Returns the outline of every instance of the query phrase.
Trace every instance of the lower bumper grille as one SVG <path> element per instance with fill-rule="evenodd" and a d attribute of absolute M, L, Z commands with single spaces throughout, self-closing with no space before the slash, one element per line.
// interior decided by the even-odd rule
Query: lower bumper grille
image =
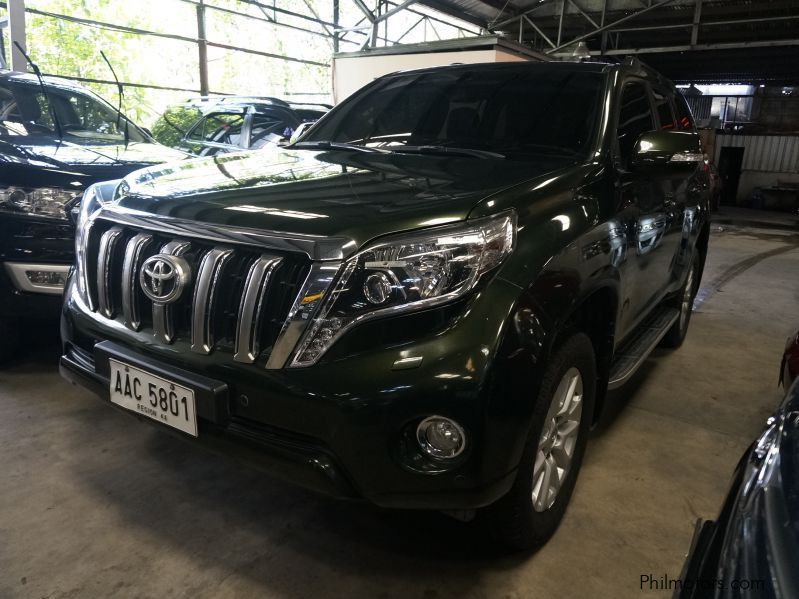
<path fill-rule="evenodd" d="M 251 363 L 269 354 L 311 266 L 307 256 L 252 247 L 217 244 L 201 239 L 176 239 L 157 232 L 145 231 L 103 220 L 96 220 L 88 236 L 83 271 L 86 275 L 89 298 L 93 310 L 106 318 L 119 321 L 132 331 L 149 330 L 160 343 L 171 344 L 178 340 L 187 342 L 195 353 L 208 354 L 219 350 L 231 352 L 235 361 Z M 186 267 L 186 278 L 176 296 L 164 301 L 154 301 L 143 291 L 141 282 L 143 265 L 155 255 L 168 256 Z M 146 275 L 157 284 L 174 284 L 174 274 L 157 268 Z"/>

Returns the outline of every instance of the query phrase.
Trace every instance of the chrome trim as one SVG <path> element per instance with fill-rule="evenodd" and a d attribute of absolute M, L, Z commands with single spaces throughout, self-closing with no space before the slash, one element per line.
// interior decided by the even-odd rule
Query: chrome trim
<path fill-rule="evenodd" d="M 175 334 L 174 329 L 174 322 L 171 305 L 153 302 L 153 332 L 155 337 L 162 343 L 169 344 L 173 342 Z M 185 241 L 172 241 L 162 246 L 161 253 L 177 256 L 183 255 L 190 247 L 190 243 Z"/>
<path fill-rule="evenodd" d="M 139 331 L 141 324 L 137 286 L 141 255 L 144 249 L 152 241 L 152 235 L 144 233 L 138 233 L 128 242 L 123 265 L 122 286 L 122 307 L 124 318 L 124 323 L 127 328 L 134 331 Z"/>
<path fill-rule="evenodd" d="M 114 311 L 111 282 L 110 280 L 113 255 L 115 250 L 123 229 L 120 227 L 113 227 L 104 233 L 101 237 L 98 253 L 97 274 L 98 308 L 101 314 L 107 318 L 114 318 Z"/>
<path fill-rule="evenodd" d="M 101 208 L 97 217 L 113 223 L 161 233 L 171 237 L 200 239 L 216 243 L 255 246 L 287 252 L 300 252 L 315 261 L 341 260 L 355 252 L 357 245 L 353 240 L 347 238 L 296 234 L 206 223 L 152 214 L 124 208 L 116 205 Z"/>
<path fill-rule="evenodd" d="M 237 324 L 234 361 L 253 364 L 259 352 L 259 341 L 258 334 L 263 308 L 263 303 L 271 274 L 283 258 L 264 254 L 253 263 L 248 272 L 240 305 Z"/>
<path fill-rule="evenodd" d="M 294 302 L 281 331 L 275 342 L 266 365 L 266 369 L 279 369 L 284 367 L 291 357 L 299 341 L 312 321 L 342 263 L 338 262 L 318 263 L 313 263 L 304 283 Z"/>
<path fill-rule="evenodd" d="M 214 338 L 212 326 L 212 310 L 221 271 L 234 251 L 230 249 L 215 247 L 206 253 L 202 258 L 197 275 L 193 298 L 191 340 L 191 351 L 202 354 L 210 354 L 214 344 Z"/>
<path fill-rule="evenodd" d="M 64 289 L 63 285 L 59 286 L 34 283 L 27 277 L 27 272 L 33 271 L 62 273 L 66 276 L 70 268 L 69 265 L 31 263 L 22 263 L 6 262 L 4 265 L 7 272 L 12 281 L 18 290 L 31 293 L 35 293 L 57 295 L 62 295 Z"/>

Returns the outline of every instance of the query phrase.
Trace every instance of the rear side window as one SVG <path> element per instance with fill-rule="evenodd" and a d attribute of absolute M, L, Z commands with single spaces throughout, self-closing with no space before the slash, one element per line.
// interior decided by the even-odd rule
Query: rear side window
<path fill-rule="evenodd" d="M 617 132 L 619 153 L 623 165 L 628 165 L 632 156 L 632 152 L 636 142 L 641 135 L 654 129 L 652 109 L 646 87 L 640 83 L 627 83 L 623 89 L 621 97 Z"/>
<path fill-rule="evenodd" d="M 198 142 L 210 142 L 238 146 L 244 121 L 243 115 L 236 113 L 215 113 L 206 116 L 200 124 L 194 128 L 189 137 L 190 140 Z"/>
<path fill-rule="evenodd" d="M 678 93 L 674 98 L 675 113 L 676 115 L 678 128 L 681 130 L 688 130 L 693 131 L 695 128 L 692 116 L 686 100 Z"/>
<path fill-rule="evenodd" d="M 655 88 L 653 91 L 654 100 L 660 124 L 660 128 L 664 130 L 673 130 L 677 128 L 668 92 L 661 89 Z"/>
<path fill-rule="evenodd" d="M 275 143 L 283 136 L 289 137 L 293 131 L 293 123 L 286 119 L 284 115 L 275 112 L 267 114 L 254 114 L 252 118 L 250 149 L 258 149 L 271 143 Z"/>

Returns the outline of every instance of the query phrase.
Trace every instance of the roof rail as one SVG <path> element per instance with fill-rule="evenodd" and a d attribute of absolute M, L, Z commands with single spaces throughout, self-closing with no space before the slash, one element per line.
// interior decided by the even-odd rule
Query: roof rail
<path fill-rule="evenodd" d="M 266 96 L 229 95 L 222 96 L 201 96 L 191 97 L 185 100 L 185 102 L 195 102 L 213 104 L 218 104 L 248 102 L 254 102 L 272 104 L 284 107 L 288 107 L 289 103 L 279 98 Z"/>

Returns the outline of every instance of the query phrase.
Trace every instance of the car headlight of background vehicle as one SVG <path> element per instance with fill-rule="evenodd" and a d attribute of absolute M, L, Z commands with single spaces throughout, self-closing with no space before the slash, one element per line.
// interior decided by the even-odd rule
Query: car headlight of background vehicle
<path fill-rule="evenodd" d="M 81 191 L 45 187 L 41 188 L 27 188 L 10 186 L 8 187 L 0 187 L 0 210 L 11 212 L 56 218 L 67 220 L 68 217 L 65 206 L 80 195 Z"/>
<path fill-rule="evenodd" d="M 462 296 L 474 287 L 482 275 L 498 266 L 513 249 L 516 232 L 516 215 L 511 211 L 492 217 L 393 237 L 368 247 L 345 262 L 336 281 L 298 347 L 290 366 L 307 366 L 315 363 L 346 330 L 367 319 L 421 309 L 447 302 Z"/>

